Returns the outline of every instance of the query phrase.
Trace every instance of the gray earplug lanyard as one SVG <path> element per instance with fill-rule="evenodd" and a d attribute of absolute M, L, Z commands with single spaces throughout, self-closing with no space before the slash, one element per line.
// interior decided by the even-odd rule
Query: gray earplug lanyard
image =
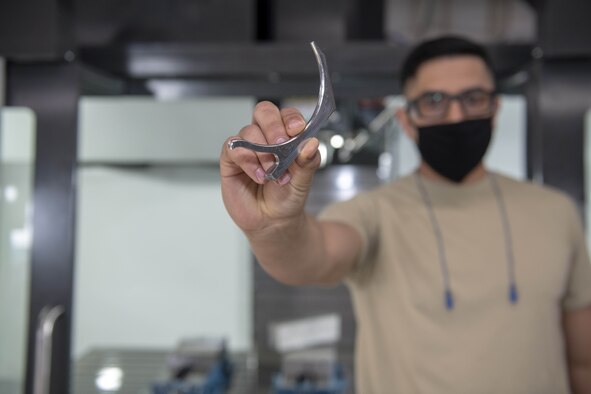
<path fill-rule="evenodd" d="M 494 193 L 502 223 L 507 262 L 508 280 L 509 284 L 508 289 L 508 299 L 511 304 L 516 304 L 519 298 L 515 275 L 515 265 L 511 229 L 504 199 L 497 181 L 493 174 L 486 174 L 489 180 Z M 444 284 L 444 297 L 445 305 L 448 310 L 452 310 L 455 304 L 451 284 L 446 253 L 441 229 L 434 210 L 432 202 L 420 175 L 416 172 L 415 176 L 416 182 L 424 204 L 428 212 L 435 236 L 437 241 L 438 253 Z"/>

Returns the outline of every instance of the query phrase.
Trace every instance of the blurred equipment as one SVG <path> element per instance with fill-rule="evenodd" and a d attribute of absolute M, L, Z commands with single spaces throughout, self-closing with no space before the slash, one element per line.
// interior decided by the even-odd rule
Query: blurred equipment
<path fill-rule="evenodd" d="M 272 345 L 281 355 L 281 371 L 274 376 L 272 383 L 272 394 L 339 394 L 344 393 L 347 386 L 342 367 L 338 359 L 336 344 L 340 339 L 341 333 L 341 323 L 339 315 L 334 314 L 320 316 L 280 323 L 272 324 L 270 328 L 270 340 Z"/>
<path fill-rule="evenodd" d="M 281 373 L 275 376 L 272 384 L 273 390 L 273 394 L 339 394 L 344 393 L 347 386 L 341 364 L 338 362 L 335 348 L 325 348 L 323 349 L 314 349 L 289 353 L 283 356 Z"/>
<path fill-rule="evenodd" d="M 181 341 L 174 353 L 169 356 L 167 362 L 171 376 L 170 380 L 153 384 L 152 389 L 152 394 L 225 394 L 230 387 L 233 368 L 227 357 L 225 340 L 216 338 L 197 338 Z"/>
<path fill-rule="evenodd" d="M 483 43 L 530 43 L 535 41 L 537 26 L 537 18 L 536 13 L 530 3 L 538 3 L 537 0 L 526 1 L 518 0 L 386 0 L 384 4 L 384 34 L 387 40 L 391 42 L 403 43 L 416 42 L 424 39 L 441 35 L 452 34 L 466 36 Z"/>

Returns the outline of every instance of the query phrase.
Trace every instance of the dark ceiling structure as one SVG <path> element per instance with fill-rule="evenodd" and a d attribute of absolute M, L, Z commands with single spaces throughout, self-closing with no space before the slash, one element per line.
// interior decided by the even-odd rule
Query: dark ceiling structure
<path fill-rule="evenodd" d="M 261 97 L 275 97 L 314 93 L 317 75 L 308 42 L 314 40 L 327 52 L 336 93 L 340 97 L 359 97 L 388 95 L 398 92 L 397 75 L 400 62 L 415 37 L 406 33 L 395 39 L 387 36 L 387 26 L 397 22 L 386 18 L 388 8 L 405 17 L 424 20 L 423 25 L 434 18 L 428 11 L 437 3 L 426 0 L 413 2 L 423 4 L 415 10 L 411 2 L 399 0 L 301 0 L 296 2 L 285 0 L 55 0 L 49 1 L 23 0 L 0 5 L 0 55 L 17 62 L 76 60 L 84 67 L 84 92 L 90 94 L 151 94 L 150 89 L 170 83 L 183 85 L 185 95 L 232 94 L 246 94 Z M 535 41 L 505 42 L 491 40 L 487 43 L 497 65 L 497 74 L 511 90 L 513 81 L 507 79 L 526 67 L 531 59 Z M 455 8 L 448 7 L 451 13 L 461 10 L 461 0 Z M 486 6 L 491 2 L 486 0 L 479 2 Z M 528 5 L 528 10 L 533 16 L 534 10 Z M 452 23 L 448 28 L 453 31 L 456 26 Z M 543 2 L 534 2 L 537 8 Z"/>

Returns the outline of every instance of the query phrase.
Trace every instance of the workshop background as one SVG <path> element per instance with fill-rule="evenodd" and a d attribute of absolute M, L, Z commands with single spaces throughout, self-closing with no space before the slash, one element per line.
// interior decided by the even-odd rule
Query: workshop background
<path fill-rule="evenodd" d="M 308 202 L 310 212 L 318 212 L 329 202 L 344 199 L 410 172 L 418 162 L 414 147 L 401 133 L 392 114 L 403 103 L 397 82 L 401 61 L 413 42 L 445 33 L 461 34 L 485 44 L 493 56 L 503 102 L 494 143 L 486 159 L 490 167 L 516 177 L 558 187 L 573 197 L 587 220 L 591 119 L 591 3 L 587 0 L 23 0 L 1 2 L 0 6 L 0 394 L 164 393 L 166 383 L 181 376 L 195 359 L 209 368 L 227 360 L 232 366 L 230 393 L 270 393 L 274 376 L 307 360 L 317 367 L 318 377 L 333 365 L 341 366 L 347 392 L 352 394 L 355 321 L 345 286 L 326 289 L 283 286 L 269 277 L 255 262 L 245 239 L 230 220 L 221 203 L 218 158 L 223 141 L 250 121 L 255 102 L 268 99 L 282 106 L 296 106 L 310 117 L 318 95 L 318 69 L 309 44 L 313 40 L 325 52 L 338 108 L 320 134 L 323 162 Z M 192 376 L 197 383 L 210 377 L 203 367 Z M 297 337 L 301 345 L 286 342 Z"/>

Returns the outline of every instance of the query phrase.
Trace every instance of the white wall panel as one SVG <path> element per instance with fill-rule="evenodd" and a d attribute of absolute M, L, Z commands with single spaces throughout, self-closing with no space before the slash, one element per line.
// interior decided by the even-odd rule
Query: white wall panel
<path fill-rule="evenodd" d="M 83 97 L 80 103 L 80 113 L 79 160 L 83 162 L 111 162 L 130 163 L 161 162 L 165 163 L 186 162 L 217 162 L 222 144 L 227 137 L 237 134 L 241 127 L 251 122 L 255 101 L 251 98 L 200 98 L 178 101 L 158 101 L 148 97 Z"/>
<path fill-rule="evenodd" d="M 248 349 L 251 345 L 251 268 L 252 260 L 246 240 L 229 218 L 222 204 L 217 169 L 176 168 L 143 170 L 125 170 L 99 167 L 83 169 L 78 173 L 79 188 L 75 277 L 74 354 L 78 356 L 94 347 L 137 348 L 157 348 L 172 349 L 181 338 L 205 335 L 223 336 L 228 339 L 231 349 Z"/>

